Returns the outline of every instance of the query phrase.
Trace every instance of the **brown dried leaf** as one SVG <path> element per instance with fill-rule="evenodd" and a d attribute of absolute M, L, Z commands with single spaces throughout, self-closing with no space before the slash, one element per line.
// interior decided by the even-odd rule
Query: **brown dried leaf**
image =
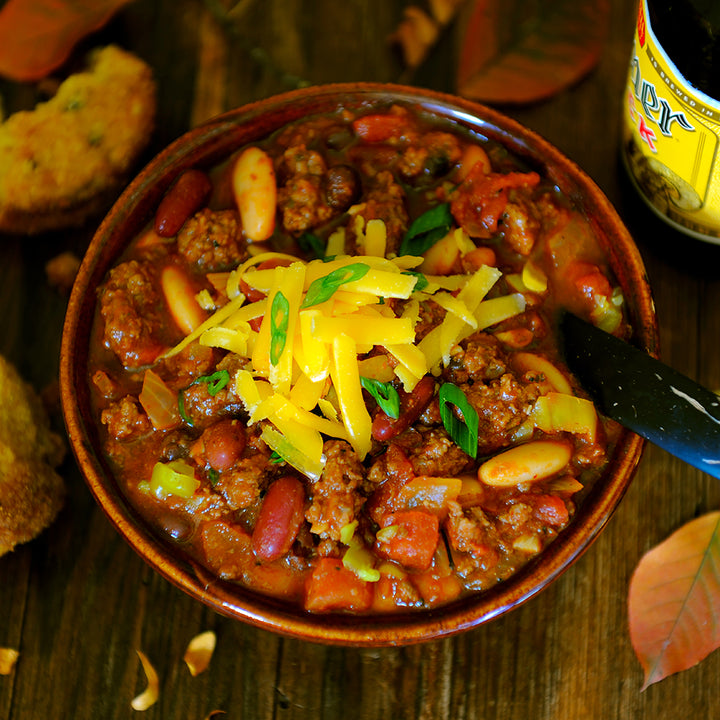
<path fill-rule="evenodd" d="M 436 41 L 439 31 L 437 23 L 423 10 L 414 6 L 410 6 L 404 9 L 404 17 L 395 32 L 390 38 L 391 42 L 397 43 L 401 48 L 405 65 L 411 69 L 418 67 L 426 56 L 429 50 Z"/>
<path fill-rule="evenodd" d="M 212 631 L 206 631 L 195 636 L 189 643 L 183 658 L 189 669 L 192 676 L 196 676 L 206 670 L 211 660 L 216 644 L 216 634 Z"/>
<path fill-rule="evenodd" d="M 0 647 L 0 675 L 9 675 L 12 671 L 16 663 L 19 656 L 19 652 L 12 648 Z"/>
<path fill-rule="evenodd" d="M 700 517 L 686 524 L 642 558 L 632 577 L 628 601 L 629 625 L 632 645 L 645 673 L 644 689 L 672 674 L 692 667 L 720 646 L 720 512 L 713 512 Z"/>
<path fill-rule="evenodd" d="M 12 80 L 25 82 L 39 80 L 58 68 L 69 56 L 76 43 L 85 36 L 103 27 L 118 10 L 132 0 L 8 0 L 0 11 L 0 74 Z"/>
<path fill-rule="evenodd" d="M 430 11 L 435 20 L 442 25 L 448 24 L 453 18 L 460 7 L 467 0 L 429 0 Z"/>
<path fill-rule="evenodd" d="M 147 687 L 143 692 L 132 700 L 131 705 L 134 710 L 141 711 L 145 711 L 155 703 L 159 697 L 159 678 L 153 666 L 145 654 L 138 649 L 137 652 L 147 679 Z"/>
<path fill-rule="evenodd" d="M 577 81 L 593 69 L 599 60 L 606 38 L 609 14 L 609 0 L 597 0 L 588 3 L 575 0 L 556 0 L 552 3 L 541 3 L 536 0 L 473 0 L 466 20 L 457 74 L 457 93 L 472 99 L 496 103 L 527 103 L 547 98 Z"/>
<path fill-rule="evenodd" d="M 460 7 L 467 0 L 430 0 L 429 5 L 430 9 L 429 13 L 417 6 L 412 5 L 404 8 L 403 19 L 394 33 L 390 36 L 390 42 L 398 44 L 402 51 L 404 63 L 408 69 L 413 70 L 421 64 L 437 41 L 442 30 L 454 17 Z"/>

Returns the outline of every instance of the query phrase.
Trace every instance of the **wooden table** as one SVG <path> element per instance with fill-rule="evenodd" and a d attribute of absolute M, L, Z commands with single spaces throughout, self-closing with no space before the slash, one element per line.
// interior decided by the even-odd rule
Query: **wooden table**
<path fill-rule="evenodd" d="M 219 616 L 186 596 L 148 568 L 114 531 L 92 500 L 70 456 L 61 469 L 69 490 L 69 501 L 54 525 L 36 540 L 0 559 L 0 646 L 19 648 L 20 658 L 12 674 L 0 677 L 0 718 L 18 720 L 58 718 L 103 719 L 139 717 L 129 703 L 146 685 L 136 650 L 144 651 L 159 671 L 161 699 L 143 715 L 148 718 L 198 720 L 219 709 L 230 718 L 461 719 L 714 718 L 720 655 L 712 655 L 698 666 L 640 692 L 643 674 L 629 642 L 626 596 L 631 575 L 642 554 L 692 517 L 719 507 L 719 483 L 654 447 L 648 447 L 631 487 L 604 532 L 583 557 L 541 595 L 497 621 L 447 640 L 404 648 L 354 649 L 321 646 L 284 638 Z M 113 40 L 145 57 L 156 70 L 159 87 L 159 121 L 150 151 L 158 150 L 186 129 L 220 111 L 307 82 L 399 79 L 403 70 L 385 41 L 401 17 L 402 4 L 377 0 L 246 0 L 236 5 L 244 14 L 232 32 L 219 25 L 212 11 L 220 0 L 135 0 L 96 39 Z M 504 110 L 552 141 L 591 175 L 615 204 L 636 238 L 655 290 L 664 361 L 712 388 L 720 388 L 720 249 L 677 236 L 649 218 L 627 186 L 618 159 L 620 107 L 633 30 L 634 2 L 612 0 L 610 35 L 599 67 L 583 81 L 542 104 Z M 46 285 L 43 263 L 67 247 L 82 250 L 92 232 L 91 226 L 76 233 L 61 233 L 30 239 L 0 238 L 0 261 L 6 279 L 0 288 L 0 348 L 39 389 L 56 378 L 65 298 Z M 193 679 L 181 659 L 190 637 L 206 629 L 217 632 L 218 645 L 209 670 Z M 451 91 L 453 32 L 446 34 L 434 63 L 413 81 Z"/>

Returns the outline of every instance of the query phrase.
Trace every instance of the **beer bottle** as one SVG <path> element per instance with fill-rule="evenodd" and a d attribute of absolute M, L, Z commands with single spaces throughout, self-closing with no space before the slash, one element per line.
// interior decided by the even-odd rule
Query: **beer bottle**
<path fill-rule="evenodd" d="M 720 2 L 716 0 L 639 0 L 637 23 L 624 103 L 622 157 L 631 179 L 642 197 L 654 212 L 671 225 L 689 235 L 720 245 Z"/>

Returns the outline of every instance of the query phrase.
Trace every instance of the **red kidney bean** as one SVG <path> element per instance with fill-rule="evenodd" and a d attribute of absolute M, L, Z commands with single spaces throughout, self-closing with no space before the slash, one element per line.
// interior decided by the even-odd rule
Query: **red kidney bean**
<path fill-rule="evenodd" d="M 203 433 L 201 437 L 205 457 L 209 465 L 215 470 L 220 472 L 230 469 L 240 458 L 245 450 L 246 438 L 245 428 L 240 421 L 233 419 L 224 419 L 207 428 Z"/>
<path fill-rule="evenodd" d="M 302 483 L 294 476 L 283 476 L 271 484 L 265 495 L 252 536 L 252 548 L 256 558 L 262 562 L 271 562 L 284 556 L 290 549 L 298 533 L 304 518 L 305 491 Z"/>
<path fill-rule="evenodd" d="M 378 412 L 373 419 L 372 426 L 372 436 L 376 441 L 386 442 L 400 434 L 414 423 L 429 404 L 434 394 L 435 382 L 433 376 L 427 375 L 421 379 L 410 393 L 400 392 L 400 413 L 397 419 L 392 418 L 382 411 Z"/>
<path fill-rule="evenodd" d="M 160 202 L 156 213 L 154 227 L 156 233 L 162 237 L 172 237 L 178 233 L 187 219 L 205 204 L 212 190 L 212 184 L 209 178 L 203 171 L 196 169 L 190 169 L 181 174 Z"/>

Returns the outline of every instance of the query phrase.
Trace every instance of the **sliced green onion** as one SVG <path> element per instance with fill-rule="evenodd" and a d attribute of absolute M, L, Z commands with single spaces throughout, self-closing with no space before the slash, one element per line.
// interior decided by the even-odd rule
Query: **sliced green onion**
<path fill-rule="evenodd" d="M 310 232 L 304 232 L 298 239 L 298 244 L 304 253 L 311 255 L 315 258 L 321 259 L 324 258 L 325 252 L 325 247 L 321 239 L 316 235 Z"/>
<path fill-rule="evenodd" d="M 424 274 L 416 271 L 406 271 L 401 274 L 413 276 L 417 278 L 416 284 L 413 290 L 416 291 L 421 291 L 428 286 L 429 282 Z"/>
<path fill-rule="evenodd" d="M 382 382 L 372 378 L 361 376 L 360 380 L 362 387 L 370 393 L 376 401 L 383 412 L 393 419 L 399 419 L 400 402 L 398 393 L 394 386 L 388 382 Z"/>
<path fill-rule="evenodd" d="M 446 430 L 454 442 L 465 452 L 473 458 L 477 457 L 477 452 L 479 420 L 478 414 L 474 407 L 470 404 L 464 392 L 456 385 L 452 383 L 443 383 L 439 391 L 439 404 L 441 419 Z M 459 419 L 454 411 L 453 406 L 462 414 L 462 420 Z"/>
<path fill-rule="evenodd" d="M 199 377 L 193 384 L 198 384 L 203 383 L 207 384 L 207 388 L 209 395 L 213 397 L 219 393 L 230 381 L 230 373 L 226 370 L 219 370 L 209 375 Z"/>
<path fill-rule="evenodd" d="M 369 265 L 362 263 L 353 263 L 337 269 L 322 277 L 315 280 L 310 284 L 303 302 L 300 308 L 307 308 L 321 303 L 326 301 L 335 293 L 338 288 L 347 283 L 361 279 L 370 269 Z"/>
<path fill-rule="evenodd" d="M 449 203 L 443 203 L 430 209 L 415 219 L 405 234 L 401 243 L 399 254 L 417 256 L 421 255 L 448 233 L 453 224 L 453 220 Z"/>
<path fill-rule="evenodd" d="M 186 411 L 184 399 L 184 391 L 180 391 L 178 394 L 178 407 L 179 413 L 183 421 L 190 427 L 194 427 L 194 424 L 189 416 Z"/>
<path fill-rule="evenodd" d="M 282 291 L 278 291 L 275 295 L 271 306 L 270 325 L 271 329 L 270 350 L 270 360 L 273 365 L 277 365 L 286 344 L 289 321 L 289 303 Z"/>
<path fill-rule="evenodd" d="M 201 376 L 192 382 L 189 386 L 178 392 L 178 407 L 179 413 L 182 419 L 188 426 L 193 427 L 194 425 L 186 410 L 184 398 L 184 392 L 194 385 L 205 383 L 207 386 L 208 393 L 212 398 L 219 393 L 230 381 L 230 373 L 226 370 L 219 370 L 209 375 Z"/>

